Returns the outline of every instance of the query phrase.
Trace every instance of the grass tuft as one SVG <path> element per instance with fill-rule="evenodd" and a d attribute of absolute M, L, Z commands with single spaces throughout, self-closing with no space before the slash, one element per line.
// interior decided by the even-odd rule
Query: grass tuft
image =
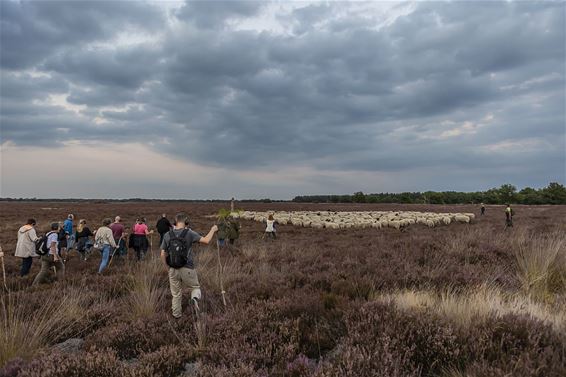
<path fill-rule="evenodd" d="M 552 233 L 544 235 L 522 232 L 516 238 L 513 242 L 514 253 L 516 265 L 516 276 L 520 283 L 524 292 L 536 299 L 547 300 L 551 298 L 553 293 L 558 293 L 563 292 L 566 288 L 566 234 L 562 233 Z"/>
<path fill-rule="evenodd" d="M 460 292 L 449 290 L 438 293 L 431 290 L 406 290 L 382 295 L 378 300 L 386 302 L 391 302 L 401 309 L 410 310 L 420 309 L 429 310 L 449 319 L 463 327 L 468 328 L 473 324 L 486 319 L 491 315 L 501 317 L 508 314 L 521 315 L 526 315 L 530 317 L 552 325 L 558 331 L 566 331 L 566 309 L 563 305 L 556 307 L 534 301 L 530 298 L 517 294 L 508 294 L 501 292 L 497 287 L 486 285 L 474 289 L 470 289 Z"/>
<path fill-rule="evenodd" d="M 1 309 L 0 324 L 0 367 L 4 366 L 8 361 L 16 357 L 29 359 L 35 355 L 38 350 L 59 340 L 62 333 L 68 334 L 70 329 L 76 325 L 85 317 L 86 313 L 84 306 L 84 291 L 80 288 L 74 288 L 57 295 L 51 294 L 46 295 L 43 301 L 36 307 L 30 306 L 23 294 L 11 294 L 3 296 L 0 300 Z"/>
<path fill-rule="evenodd" d="M 129 309 L 128 313 L 131 319 L 148 318 L 152 316 L 158 312 L 164 301 L 166 290 L 165 288 L 167 280 L 163 275 L 164 268 L 159 258 L 149 258 L 136 264 L 130 272 L 131 279 L 129 289 L 130 293 L 124 298 L 126 304 Z"/>

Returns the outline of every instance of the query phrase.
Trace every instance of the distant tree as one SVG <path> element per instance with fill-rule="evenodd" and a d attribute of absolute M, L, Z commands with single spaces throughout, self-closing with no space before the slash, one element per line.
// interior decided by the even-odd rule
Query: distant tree
<path fill-rule="evenodd" d="M 550 182 L 549 185 L 541 190 L 542 197 L 544 198 L 544 202 L 551 204 L 566 204 L 566 187 L 563 185 L 556 182 Z"/>
<path fill-rule="evenodd" d="M 296 202 L 337 203 L 413 203 L 436 204 L 460 204 L 469 203 L 502 204 L 511 203 L 534 204 L 566 204 L 566 186 L 552 181 L 547 187 L 539 190 L 527 187 L 518 192 L 516 187 L 510 184 L 505 184 L 497 188 L 493 188 L 486 191 L 472 192 L 465 192 L 447 191 L 441 192 L 427 191 L 423 193 L 419 192 L 385 193 L 379 193 L 365 194 L 361 191 L 357 192 L 352 195 L 323 195 L 297 196 L 292 200 Z M 266 201 L 270 199 L 264 199 L 261 201 Z"/>
<path fill-rule="evenodd" d="M 378 203 L 379 201 L 378 197 L 376 195 L 370 194 L 372 195 L 366 195 L 366 202 L 369 203 Z"/>
<path fill-rule="evenodd" d="M 525 187 L 525 188 L 518 192 L 518 199 L 520 203 L 525 204 L 531 205 L 538 204 L 542 204 L 544 203 L 544 199 L 541 194 L 541 192 L 530 187 Z"/>
<path fill-rule="evenodd" d="M 360 191 L 361 192 L 358 192 L 354 193 L 353 198 L 352 197 L 353 202 L 358 203 L 365 203 L 366 201 L 366 197 L 364 193 Z"/>
<path fill-rule="evenodd" d="M 517 201 L 517 190 L 515 186 L 510 184 L 504 184 L 498 189 L 499 193 L 499 200 L 501 204 L 503 204 Z"/>

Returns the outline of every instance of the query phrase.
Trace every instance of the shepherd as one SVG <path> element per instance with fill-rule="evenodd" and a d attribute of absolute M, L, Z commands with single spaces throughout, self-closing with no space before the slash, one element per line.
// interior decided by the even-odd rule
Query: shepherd
<path fill-rule="evenodd" d="M 513 217 L 514 213 L 511 207 L 510 208 L 510 204 L 507 204 L 506 207 L 505 211 L 506 221 L 506 228 L 511 227 L 513 227 Z"/>

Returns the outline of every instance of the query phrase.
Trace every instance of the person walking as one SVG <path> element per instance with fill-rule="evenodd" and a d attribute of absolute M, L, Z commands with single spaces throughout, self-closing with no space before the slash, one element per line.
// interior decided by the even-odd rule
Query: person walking
<path fill-rule="evenodd" d="M 221 247 L 225 246 L 225 240 L 229 238 L 230 225 L 228 221 L 227 217 L 225 213 L 221 213 L 218 217 L 217 228 L 218 226 L 217 239 L 218 245 Z"/>
<path fill-rule="evenodd" d="M 136 219 L 136 224 L 132 228 L 133 243 L 133 247 L 136 253 L 137 259 L 138 261 L 142 260 L 147 252 L 148 248 L 148 243 L 147 236 L 153 233 L 149 231 L 144 218 L 140 217 Z"/>
<path fill-rule="evenodd" d="M 116 248 L 117 246 L 113 234 L 112 229 L 109 227 L 112 222 L 110 218 L 107 218 L 102 221 L 102 227 L 98 228 L 96 232 L 95 239 L 95 244 L 97 248 L 101 251 L 102 257 L 98 272 L 100 275 L 104 270 L 108 264 L 110 257 L 111 248 Z"/>
<path fill-rule="evenodd" d="M 229 242 L 230 245 L 234 245 L 235 241 L 235 240 L 239 238 L 240 230 L 241 227 L 239 222 L 231 215 L 227 217 L 227 219 L 229 226 L 228 236 Z"/>
<path fill-rule="evenodd" d="M 164 235 L 172 229 L 172 225 L 168 219 L 167 220 L 166 214 L 162 214 L 161 218 L 157 221 L 156 226 L 157 232 L 159 233 L 160 237 L 160 245 L 163 241 L 163 239 Z"/>
<path fill-rule="evenodd" d="M 484 203 L 481 203 L 480 210 L 480 215 L 483 216 L 485 215 L 485 208 L 486 210 Z"/>
<path fill-rule="evenodd" d="M 64 222 L 63 224 L 63 228 L 67 236 L 66 246 L 68 251 L 72 250 L 74 248 L 75 242 L 75 234 L 73 231 L 73 226 L 74 216 L 73 214 L 69 214 L 67 218 Z"/>
<path fill-rule="evenodd" d="M 90 238 L 93 234 L 91 230 L 87 227 L 87 223 L 85 219 L 80 219 L 76 231 L 76 249 L 79 253 L 81 257 L 81 260 L 86 261 L 87 257 L 86 253 L 90 248 Z"/>
<path fill-rule="evenodd" d="M 276 237 L 276 232 L 275 221 L 272 214 L 269 214 L 267 221 L 266 219 L 266 224 L 265 235 L 273 240 L 274 240 L 278 237 Z"/>
<path fill-rule="evenodd" d="M 127 251 L 126 244 L 124 239 L 125 233 L 125 228 L 121 221 L 120 216 L 116 216 L 114 222 L 110 226 L 117 249 L 113 254 L 120 257 L 125 255 Z"/>
<path fill-rule="evenodd" d="M 506 207 L 505 211 L 506 221 L 506 228 L 511 227 L 513 227 L 513 216 L 514 214 L 512 209 L 510 206 L 510 204 L 507 204 Z"/>
<path fill-rule="evenodd" d="M 67 232 L 65 231 L 63 222 L 59 222 L 58 239 L 58 254 L 63 260 L 63 262 L 65 262 L 67 258 L 67 244 L 69 236 Z"/>
<path fill-rule="evenodd" d="M 46 234 L 47 238 L 47 246 L 49 250 L 46 255 L 41 255 L 41 270 L 35 278 L 33 282 L 33 285 L 41 284 L 47 282 L 51 269 L 55 268 L 57 280 L 61 281 L 64 277 L 65 273 L 65 267 L 61 259 L 58 254 L 58 237 L 59 223 L 55 222 L 51 224 L 51 231 Z"/>
<path fill-rule="evenodd" d="M 26 276 L 30 270 L 33 262 L 33 258 L 40 256 L 36 254 L 36 243 L 39 239 L 35 230 L 36 220 L 31 217 L 18 231 L 16 248 L 14 256 L 22 259 L 20 274 L 21 277 Z"/>
<path fill-rule="evenodd" d="M 194 243 L 209 244 L 218 229 L 217 225 L 213 225 L 207 235 L 203 237 L 196 232 L 185 226 L 188 224 L 188 216 L 184 213 L 178 213 L 175 217 L 175 225 L 173 229 L 165 234 L 161 247 L 161 252 L 160 257 L 168 273 L 170 288 L 172 296 L 172 316 L 177 319 L 182 316 L 182 293 L 183 287 L 191 288 L 191 302 L 198 313 L 199 309 L 199 301 L 201 298 L 201 292 L 192 252 L 192 246 Z"/>

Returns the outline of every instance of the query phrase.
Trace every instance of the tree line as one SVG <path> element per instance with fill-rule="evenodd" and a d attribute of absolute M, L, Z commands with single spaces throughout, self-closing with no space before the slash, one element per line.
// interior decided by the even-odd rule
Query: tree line
<path fill-rule="evenodd" d="M 526 187 L 519 191 L 513 184 L 504 184 L 498 188 L 493 188 L 486 191 L 468 192 L 447 191 L 439 192 L 432 191 L 420 192 L 382 193 L 365 194 L 361 191 L 350 195 L 315 195 L 297 196 L 291 201 L 302 203 L 394 203 L 421 204 L 463 204 L 474 203 L 497 204 L 525 204 L 529 205 L 546 204 L 566 204 L 566 186 L 552 181 L 548 186 L 538 189 Z"/>

